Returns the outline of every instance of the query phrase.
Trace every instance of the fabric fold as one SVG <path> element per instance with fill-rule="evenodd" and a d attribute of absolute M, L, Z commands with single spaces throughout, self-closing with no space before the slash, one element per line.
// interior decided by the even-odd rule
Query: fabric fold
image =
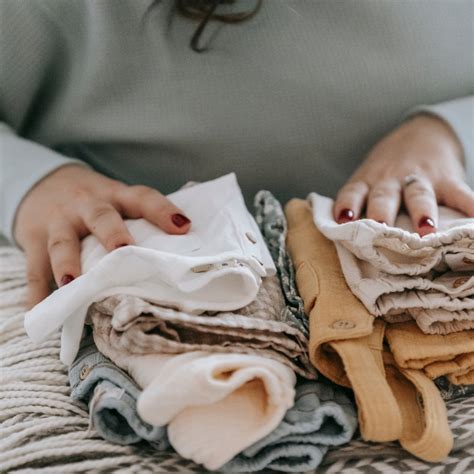
<path fill-rule="evenodd" d="M 94 340 L 99 350 L 120 367 L 129 373 L 143 390 L 138 400 L 137 409 L 143 420 L 155 426 L 168 425 L 168 437 L 171 444 L 180 455 L 203 465 L 208 469 L 218 469 L 241 451 L 267 435 L 276 428 L 294 402 L 294 387 L 296 380 L 294 372 L 283 364 L 264 357 L 244 354 L 215 354 L 203 352 L 192 352 L 176 355 L 160 354 L 134 355 L 114 348 L 105 334 L 94 331 Z"/>
<path fill-rule="evenodd" d="M 245 306 L 255 299 L 263 276 L 275 275 L 275 267 L 257 225 L 246 209 L 241 192 L 234 174 L 230 174 L 215 180 L 185 188 L 167 197 L 184 211 L 193 222 L 191 230 L 186 235 L 171 235 L 142 219 L 126 221 L 126 225 L 136 241 L 136 245 L 123 247 L 108 253 L 93 234 L 83 239 L 81 257 L 83 274 L 67 285 L 59 288 L 25 315 L 25 328 L 31 339 L 36 342 L 44 340 L 62 326 L 61 360 L 69 366 L 77 353 L 87 310 L 90 304 L 115 294 L 130 294 L 186 311 L 198 313 L 205 311 L 231 311 Z"/>

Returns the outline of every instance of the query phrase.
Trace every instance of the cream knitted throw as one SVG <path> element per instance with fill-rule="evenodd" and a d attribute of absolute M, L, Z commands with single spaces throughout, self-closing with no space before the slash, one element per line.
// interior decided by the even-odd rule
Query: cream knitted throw
<path fill-rule="evenodd" d="M 60 341 L 58 332 L 56 337 L 36 346 L 27 337 L 23 327 L 24 304 L 26 293 L 25 262 L 21 252 L 13 248 L 0 246 L 0 472 L 49 473 L 112 472 L 116 473 L 179 472 L 198 472 L 199 468 L 191 462 L 180 458 L 174 453 L 154 453 L 144 446 L 122 446 L 111 444 L 101 439 L 90 425 L 86 407 L 70 399 L 67 370 L 59 360 Z"/>

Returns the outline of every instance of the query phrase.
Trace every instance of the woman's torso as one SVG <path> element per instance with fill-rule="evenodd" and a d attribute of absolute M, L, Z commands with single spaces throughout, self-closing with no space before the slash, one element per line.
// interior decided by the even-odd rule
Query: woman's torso
<path fill-rule="evenodd" d="M 49 68 L 44 69 L 37 88 L 12 116 L 20 134 L 89 163 L 102 172 L 130 183 L 144 183 L 169 193 L 189 180 L 202 181 L 235 170 L 247 198 L 263 187 L 271 190 L 283 201 L 292 196 L 303 196 L 311 190 L 330 195 L 347 179 L 373 144 L 398 124 L 403 115 L 414 106 L 445 101 L 472 93 L 472 1 L 392 1 L 361 0 L 348 2 L 330 0 L 316 1 L 264 0 L 262 8 L 252 20 L 235 25 L 209 24 L 202 39 L 210 39 L 208 51 L 198 55 L 189 48 L 189 40 L 198 24 L 173 13 L 173 0 L 163 0 L 146 13 L 150 0 L 110 0 L 83 2 L 43 0 L 30 8 L 48 35 L 54 35 Z"/>

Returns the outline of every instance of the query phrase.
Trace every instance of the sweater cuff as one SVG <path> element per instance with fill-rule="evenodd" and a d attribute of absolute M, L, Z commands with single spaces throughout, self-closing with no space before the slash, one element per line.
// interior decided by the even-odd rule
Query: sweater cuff
<path fill-rule="evenodd" d="M 82 161 L 65 157 L 43 146 L 20 137 L 15 134 L 14 130 L 4 123 L 0 123 L 0 231 L 11 242 L 19 247 L 13 236 L 13 231 L 17 209 L 30 189 L 45 177 L 60 167 L 70 164 L 76 164 L 88 166 Z"/>
<path fill-rule="evenodd" d="M 446 122 L 452 129 L 460 141 L 463 150 L 466 175 L 466 181 L 472 189 L 474 186 L 474 95 L 438 104 L 428 105 L 421 105 L 409 111 L 405 118 L 421 113 L 427 113 L 435 116 Z"/>

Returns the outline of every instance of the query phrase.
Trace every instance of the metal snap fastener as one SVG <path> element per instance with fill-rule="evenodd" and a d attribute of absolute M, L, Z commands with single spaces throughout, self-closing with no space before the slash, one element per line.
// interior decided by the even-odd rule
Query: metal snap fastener
<path fill-rule="evenodd" d="M 255 236 L 250 232 L 246 232 L 245 235 L 250 242 L 254 244 L 258 243 L 257 242 L 257 240 Z"/>
<path fill-rule="evenodd" d="M 214 265 L 210 264 L 202 264 L 204 265 L 199 265 L 192 268 L 191 271 L 195 273 L 201 273 L 209 271 L 212 267 Z"/>
<path fill-rule="evenodd" d="M 457 288 L 467 282 L 472 277 L 468 276 L 465 276 L 457 278 L 455 281 L 454 281 L 452 286 L 455 288 Z"/>
<path fill-rule="evenodd" d="M 88 366 L 86 365 L 82 367 L 80 371 L 80 380 L 85 380 L 83 379 L 87 378 L 91 371 L 91 368 Z"/>
<path fill-rule="evenodd" d="M 335 320 L 330 326 L 331 328 L 336 329 L 351 329 L 355 327 L 356 326 L 354 322 L 347 320 Z"/>
<path fill-rule="evenodd" d="M 464 257 L 462 261 L 464 262 L 462 263 L 470 264 L 474 264 L 474 259 L 468 258 L 470 257 Z"/>

